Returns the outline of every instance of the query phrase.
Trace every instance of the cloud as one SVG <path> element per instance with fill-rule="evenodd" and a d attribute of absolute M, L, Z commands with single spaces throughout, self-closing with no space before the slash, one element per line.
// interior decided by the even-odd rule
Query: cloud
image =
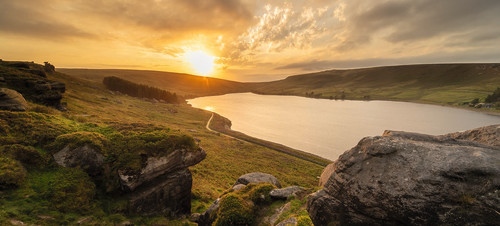
<path fill-rule="evenodd" d="M 91 38 L 96 37 L 91 34 L 70 24 L 65 23 L 57 18 L 53 18 L 50 14 L 47 14 L 44 10 L 50 10 L 50 7 L 43 7 L 43 4 L 39 7 L 37 4 L 30 5 L 31 2 L 27 1 L 12 1 L 4 0 L 0 2 L 0 32 L 3 33 L 20 35 L 34 37 L 41 37 L 47 39 L 59 40 L 74 37 L 82 37 Z M 47 1 L 40 1 L 40 3 L 47 3 Z"/>
<path fill-rule="evenodd" d="M 376 38 L 379 38 L 393 44 L 424 41 L 436 38 L 447 39 L 451 35 L 457 34 L 472 30 L 485 30 L 500 26 L 500 20 L 497 19 L 500 12 L 500 1 L 492 0 L 480 0 L 476 1 L 460 0 L 449 0 L 435 1 L 431 0 L 413 1 L 395 1 L 393 0 L 371 5 L 366 3 L 364 8 L 360 2 L 367 3 L 364 1 L 348 1 L 346 9 L 346 23 L 344 27 L 346 32 L 343 42 L 336 46 L 336 50 L 346 51 L 368 45 Z M 451 36 L 456 38 L 459 36 Z"/>
<path fill-rule="evenodd" d="M 274 68 L 276 70 L 288 70 L 292 69 L 304 72 L 310 72 L 344 68 L 344 69 L 366 67 L 385 66 L 407 64 L 418 64 L 441 63 L 455 63 L 459 62 L 480 63 L 496 63 L 500 62 L 500 57 L 498 54 L 498 49 L 484 48 L 478 50 L 478 49 L 449 52 L 437 52 L 423 55 L 393 58 L 372 58 L 337 60 L 310 60 L 297 62 L 288 64 Z"/>
<path fill-rule="evenodd" d="M 275 52 L 280 52 L 288 48 L 297 49 L 304 49 L 310 47 L 314 41 L 320 36 L 325 33 L 326 29 L 322 24 L 328 15 L 329 7 L 325 6 L 316 8 L 310 7 L 305 8 L 301 7 L 298 8 L 289 3 L 285 3 L 281 6 L 273 6 L 269 4 L 263 6 L 263 13 L 257 17 L 255 24 L 249 28 L 242 34 L 238 36 L 234 44 L 230 48 L 226 56 L 233 61 L 243 61 L 255 54 Z"/>

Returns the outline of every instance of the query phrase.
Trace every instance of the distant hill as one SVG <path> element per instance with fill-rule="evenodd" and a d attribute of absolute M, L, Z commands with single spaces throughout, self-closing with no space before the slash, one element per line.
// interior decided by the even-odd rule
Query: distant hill
<path fill-rule="evenodd" d="M 58 71 L 84 79 L 101 83 L 103 78 L 109 76 L 115 76 L 135 82 L 171 91 L 188 98 L 193 97 L 225 94 L 229 93 L 250 92 L 261 94 L 284 95 L 292 95 L 318 98 L 337 99 L 366 100 L 391 100 L 453 105 L 471 101 L 477 98 L 482 101 L 500 86 L 500 63 L 496 64 L 434 64 L 390 66 L 357 69 L 331 70 L 314 73 L 290 76 L 285 79 L 271 82 L 249 83 L 238 82 L 214 78 L 208 78 L 186 74 L 154 71 L 106 69 L 58 69 Z"/>
<path fill-rule="evenodd" d="M 191 97 L 216 95 L 239 92 L 250 92 L 254 85 L 253 83 L 245 83 L 237 82 L 214 78 L 197 76 L 188 74 L 156 71 L 138 70 L 106 69 L 57 69 L 57 71 L 83 79 L 101 83 L 104 77 L 113 76 L 128 80 L 133 82 L 167 90 L 183 96 L 187 98 Z"/>
<path fill-rule="evenodd" d="M 332 70 L 315 73 L 291 76 L 278 81 L 262 83 L 252 91 L 262 94 L 294 95 L 324 98 L 341 99 L 342 95 L 347 99 L 364 99 L 393 100 L 447 104 L 454 104 L 469 101 L 475 98 L 482 100 L 500 86 L 500 64 L 431 64 L 427 65 L 409 65 L 340 70 Z"/>

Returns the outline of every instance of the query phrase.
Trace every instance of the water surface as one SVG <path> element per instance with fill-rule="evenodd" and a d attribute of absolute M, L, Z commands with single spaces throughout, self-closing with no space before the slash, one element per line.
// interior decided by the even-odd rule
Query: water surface
<path fill-rule="evenodd" d="M 193 107 L 205 109 L 215 112 L 231 120 L 233 129 L 254 137 L 275 142 L 297 149 L 315 154 L 331 160 L 337 159 L 340 154 L 356 145 L 362 137 L 382 135 L 385 130 L 397 130 L 437 135 L 460 131 L 493 124 L 500 124 L 500 117 L 477 112 L 454 108 L 433 105 L 402 102 L 384 101 L 340 101 L 289 96 L 260 95 L 249 93 L 240 93 L 217 96 L 204 97 L 188 100 Z"/>

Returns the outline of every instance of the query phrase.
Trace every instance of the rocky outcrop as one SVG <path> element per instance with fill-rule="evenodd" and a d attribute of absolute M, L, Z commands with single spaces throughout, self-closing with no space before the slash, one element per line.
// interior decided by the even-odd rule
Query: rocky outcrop
<path fill-rule="evenodd" d="M 386 131 L 383 136 L 364 138 L 353 148 L 342 155 L 323 172 L 320 183 L 324 185 L 323 189 L 310 196 L 308 200 L 308 207 L 309 214 L 315 225 L 327 225 L 331 223 L 345 225 L 449 225 L 461 224 L 470 225 L 500 225 L 500 190 L 500 149 L 498 145 L 498 134 L 499 124 L 464 132 L 438 136 L 392 131 Z"/>
<path fill-rule="evenodd" d="M 103 155 L 89 145 L 87 144 L 81 147 L 71 148 L 70 144 L 64 148 L 53 155 L 55 161 L 60 165 L 64 167 L 75 168 L 81 168 L 90 175 L 93 176 L 101 174 L 103 170 L 104 159 L 104 155 Z"/>
<path fill-rule="evenodd" d="M 28 100 L 37 103 L 42 104 L 64 110 L 64 108 L 61 103 L 62 95 L 65 92 L 66 88 L 64 83 L 50 80 L 46 78 L 48 73 L 54 73 L 54 71 L 48 72 L 45 71 L 44 66 L 30 62 L 14 62 L 2 61 L 0 65 L 7 69 L 0 69 L 0 72 L 3 80 L 0 85 L 8 87 L 17 91 L 23 95 Z"/>
<path fill-rule="evenodd" d="M 179 149 L 174 151 L 170 154 L 166 156 L 160 157 L 148 157 L 146 161 L 145 166 L 141 169 L 139 173 L 133 174 L 128 174 L 122 171 L 119 171 L 120 182 L 124 190 L 128 190 L 133 191 L 137 187 L 146 182 L 150 181 L 159 176 L 167 172 L 173 172 L 181 169 L 185 169 L 188 167 L 196 164 L 203 160 L 206 156 L 205 151 L 201 149 L 197 151 L 189 151 L 185 149 Z"/>
<path fill-rule="evenodd" d="M 94 178 L 96 182 L 103 184 L 109 192 L 116 192 L 128 199 L 128 212 L 138 213 L 144 215 L 160 214 L 171 217 L 179 217 L 190 214 L 191 206 L 191 199 L 192 177 L 188 167 L 197 164 L 206 157 L 205 151 L 197 146 L 188 147 L 171 151 L 159 149 L 155 152 L 148 153 L 140 152 L 130 152 L 126 154 L 135 154 L 142 159 L 140 164 L 136 164 L 137 168 L 132 168 L 128 165 L 122 165 L 123 161 L 112 161 L 120 158 L 121 151 L 116 151 L 104 136 L 95 133 L 77 132 L 78 133 L 60 135 L 52 146 L 56 150 L 61 147 L 65 147 L 52 154 L 55 160 L 61 166 L 82 169 Z M 106 161 L 102 153 L 106 153 L 111 161 Z M 170 153 L 164 157 L 164 153 Z"/>
<path fill-rule="evenodd" d="M 258 172 L 252 172 L 254 173 L 250 173 L 240 176 L 237 180 L 233 186 L 233 187 L 240 184 L 246 185 L 250 183 L 269 183 L 274 185 L 280 189 L 281 185 L 279 181 L 272 175 L 264 173 Z"/>
<path fill-rule="evenodd" d="M 21 94 L 14 90 L 9 89 L 5 88 L 0 88 L 0 110 L 17 111 L 26 111 L 28 107 L 28 104 L 24 98 Z"/>

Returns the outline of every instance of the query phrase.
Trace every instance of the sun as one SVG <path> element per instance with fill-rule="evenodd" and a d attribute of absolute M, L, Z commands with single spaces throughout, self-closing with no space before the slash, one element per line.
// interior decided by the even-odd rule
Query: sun
<path fill-rule="evenodd" d="M 196 51 L 187 52 L 185 56 L 186 56 L 187 60 L 191 65 L 195 72 L 203 76 L 209 76 L 214 70 L 216 57 L 210 55 L 200 50 Z"/>

